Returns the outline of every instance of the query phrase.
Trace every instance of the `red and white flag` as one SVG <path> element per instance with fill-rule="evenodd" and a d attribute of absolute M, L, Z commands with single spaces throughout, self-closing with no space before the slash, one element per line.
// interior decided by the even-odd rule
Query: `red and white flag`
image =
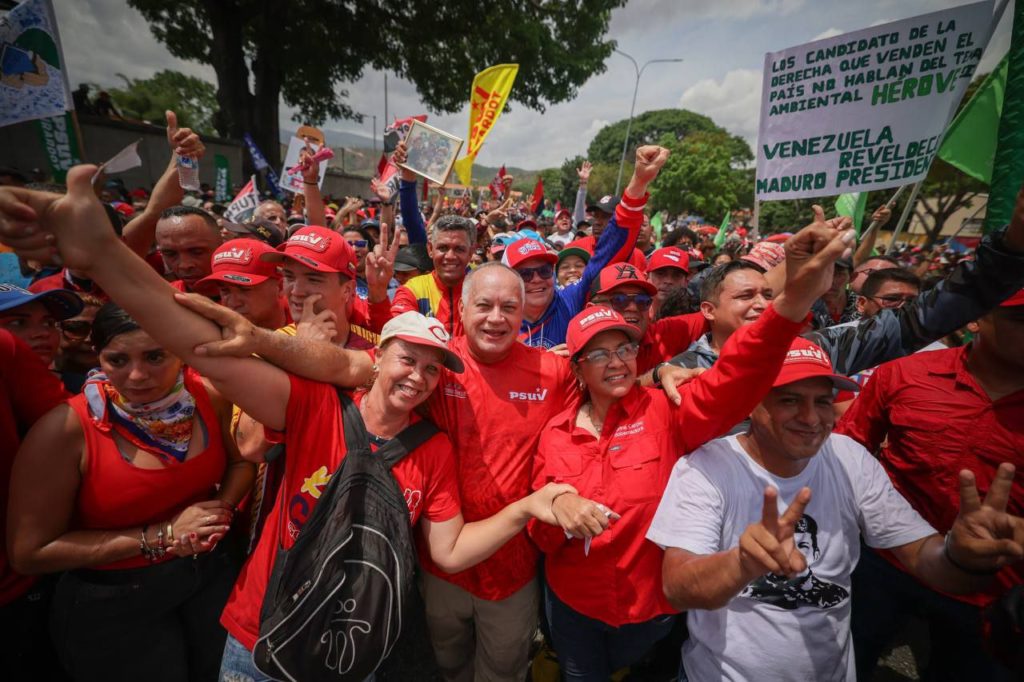
<path fill-rule="evenodd" d="M 240 190 L 226 210 L 224 216 L 228 221 L 239 223 L 245 222 L 251 218 L 256 208 L 259 204 L 260 196 L 255 184 L 255 177 L 251 176 L 250 181 Z"/>

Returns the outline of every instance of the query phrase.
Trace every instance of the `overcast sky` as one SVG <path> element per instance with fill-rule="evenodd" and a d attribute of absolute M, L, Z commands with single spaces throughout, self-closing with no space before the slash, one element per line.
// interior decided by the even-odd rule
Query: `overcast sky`
<path fill-rule="evenodd" d="M 968 3 L 961 0 L 673 0 L 632 0 L 613 14 L 609 36 L 642 65 L 647 59 L 684 58 L 683 64 L 653 64 L 642 74 L 636 112 L 682 106 L 710 116 L 715 122 L 755 143 L 757 131 L 763 54 L 824 37 Z M 534 169 L 559 165 L 565 158 L 583 154 L 596 132 L 608 123 L 628 117 L 635 77 L 632 64 L 625 57 L 612 53 L 604 73 L 590 78 L 573 101 L 549 107 L 543 115 L 514 103 L 512 111 L 502 116 L 477 158 L 481 164 L 495 166 L 505 164 Z M 84 81 L 110 86 L 121 84 L 115 73 L 141 79 L 167 67 L 216 82 L 212 67 L 176 59 L 153 37 L 141 15 L 120 0 L 54 0 L 72 86 Z M 384 122 L 384 73 L 367 70 L 359 81 L 348 86 L 352 108 L 378 117 L 378 133 Z M 388 94 L 390 116 L 406 116 L 425 112 L 413 85 L 390 75 Z M 1008 49 L 1012 0 L 980 64 L 982 72 L 990 70 Z M 429 117 L 432 124 L 465 137 L 469 115 L 465 112 Z M 373 124 L 368 117 L 364 125 L 348 121 L 329 122 L 325 128 L 370 134 Z M 281 106 L 281 124 L 291 126 L 291 111 Z"/>

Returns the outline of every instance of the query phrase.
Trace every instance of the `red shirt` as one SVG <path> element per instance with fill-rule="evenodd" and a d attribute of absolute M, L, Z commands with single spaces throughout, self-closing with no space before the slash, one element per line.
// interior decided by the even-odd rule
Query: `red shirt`
<path fill-rule="evenodd" d="M 637 370 L 640 375 L 652 370 L 659 363 L 668 361 L 677 355 L 687 350 L 692 343 L 710 330 L 710 324 L 700 312 L 669 317 L 650 323 L 641 341 L 637 361 Z"/>
<path fill-rule="evenodd" d="M 663 595 L 661 573 L 663 551 L 645 537 L 677 458 L 726 433 L 746 418 L 772 386 L 791 343 L 804 325 L 786 320 L 770 306 L 756 322 L 733 333 L 714 366 L 695 380 L 679 388 L 683 403 L 677 408 L 661 390 L 637 387 L 612 406 L 605 419 L 600 440 L 576 425 L 577 407 L 565 410 L 545 425 L 534 462 L 534 489 L 552 481 L 573 485 L 581 496 L 603 503 L 622 516 L 592 542 L 588 556 L 582 540 L 568 540 L 561 528 L 533 521 L 529 524 L 529 533 L 546 555 L 545 565 L 547 583 L 563 602 L 584 615 L 615 626 L 640 622 L 675 611 Z"/>
<path fill-rule="evenodd" d="M 363 327 L 379 335 L 384 325 L 391 317 L 391 309 L 392 303 L 386 298 L 381 302 L 373 304 L 354 296 L 353 304 L 349 319 L 350 323 Z"/>
<path fill-rule="evenodd" d="M 219 418 L 199 375 L 192 368 L 185 368 L 185 387 L 195 400 L 197 413 L 202 419 L 207 436 L 206 449 L 183 462 L 156 469 L 139 468 L 125 461 L 112 434 L 109 421 L 91 416 L 84 393 L 75 396 L 68 402 L 81 424 L 87 454 L 85 467 L 78 490 L 72 529 L 79 530 L 115 529 L 163 523 L 192 504 L 213 499 L 216 493 L 215 486 L 223 479 L 227 460 Z M 133 557 L 93 568 L 100 569 L 121 569 L 148 566 L 151 562 L 140 553 Z M 173 560 L 173 555 L 167 553 L 164 560 Z"/>
<path fill-rule="evenodd" d="M 346 450 L 341 405 L 334 387 L 291 376 L 291 390 L 286 412 L 284 475 L 273 507 L 269 512 L 257 544 L 242 570 L 222 615 L 221 624 L 248 649 L 252 650 L 258 637 L 260 611 L 278 547 L 291 547 L 332 475 L 344 458 Z M 406 499 L 413 527 L 422 515 L 436 523 L 453 519 L 459 512 L 458 490 L 456 486 L 451 443 L 445 434 L 439 433 L 404 458 L 391 470 Z M 284 524 L 280 518 L 285 495 L 287 499 L 287 518 Z"/>
<path fill-rule="evenodd" d="M 27 289 L 34 293 L 38 293 L 49 290 L 64 289 L 72 291 L 76 293 L 92 295 L 104 301 L 110 300 L 108 296 L 97 286 L 91 280 L 85 279 L 72 278 L 66 268 L 59 272 L 36 280 Z"/>
<path fill-rule="evenodd" d="M 932 526 L 941 532 L 949 531 L 959 511 L 959 470 L 968 469 L 975 473 L 980 495 L 985 496 L 1000 462 L 1010 462 L 1020 470 L 1024 465 L 1024 389 L 993 402 L 967 369 L 968 346 L 921 353 L 917 353 L 879 366 L 834 430 L 854 438 L 878 456 L 896 488 Z M 1024 583 L 1024 567 L 1019 562 L 1000 571 L 990 591 L 968 595 L 949 595 L 981 607 L 1012 586 Z M 1018 483 L 1011 490 L 1007 511 L 1018 516 L 1024 515 L 1024 489 Z"/>
<path fill-rule="evenodd" d="M 15 455 L 24 436 L 36 421 L 69 397 L 58 378 L 50 371 L 29 346 L 5 329 L 0 329 L 0 606 L 9 603 L 26 592 L 35 581 L 35 577 L 18 575 L 9 568 L 7 557 L 6 518 L 8 506 L 11 471 Z"/>
<path fill-rule="evenodd" d="M 648 264 L 645 256 L 638 248 L 634 248 L 628 260 L 626 261 L 642 272 L 646 272 Z M 586 236 L 576 240 L 575 245 L 584 249 L 593 255 L 597 239 L 592 236 Z M 618 218 L 618 211 L 615 218 Z"/>
<path fill-rule="evenodd" d="M 543 350 L 515 343 L 507 357 L 495 364 L 481 364 L 470 355 L 466 336 L 459 336 L 450 343 L 465 365 L 465 373 L 455 374 L 445 371 L 429 402 L 431 418 L 450 435 L 455 449 L 463 516 L 467 522 L 488 518 L 506 506 L 530 493 L 532 460 L 543 425 L 556 414 L 578 400 L 574 379 L 566 359 Z M 513 594 L 533 579 L 536 573 L 537 550 L 521 532 L 483 563 L 459 573 L 446 574 L 434 565 L 420 542 L 420 558 L 423 569 L 484 599 L 501 600 Z"/>

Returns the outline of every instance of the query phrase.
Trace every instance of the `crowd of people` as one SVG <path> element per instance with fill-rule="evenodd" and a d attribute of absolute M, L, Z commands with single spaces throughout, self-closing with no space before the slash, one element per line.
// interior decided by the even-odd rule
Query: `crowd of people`
<path fill-rule="evenodd" d="M 418 176 L 402 169 L 395 183 L 372 182 L 373 201 L 322 197 L 315 162 L 303 169 L 303 191 L 286 204 L 267 198 L 242 222 L 229 221 L 211 196 L 183 192 L 174 157 L 204 155 L 202 139 L 169 121 L 167 170 L 149 192 L 95 182 L 91 165 L 71 169 L 65 187 L 0 186 L 0 242 L 17 257 L 26 282 L 0 282 L 0 504 L 6 517 L 0 549 L 0 626 L 8 644 L 0 655 L 10 679 L 275 680 L 269 619 L 286 561 L 328 534 L 315 511 L 344 493 L 330 482 L 357 458 L 379 456 L 388 487 L 405 502 L 396 542 L 415 554 L 415 598 L 397 606 L 424 619 L 434 660 L 416 664 L 424 679 L 521 682 L 533 657 L 556 662 L 561 679 L 605 681 L 667 650 L 678 680 L 869 680 L 908 617 L 926 619 L 931 647 L 922 680 L 1013 680 L 1024 674 L 1019 603 L 1024 589 L 1024 493 L 1014 477 L 1024 449 L 1024 229 L 1024 188 L 1011 221 L 968 252 L 881 249 L 874 229 L 858 243 L 849 218 L 828 218 L 818 206 L 805 227 L 782 239 L 740 227 L 725 241 L 659 216 L 653 228 L 647 190 L 669 157 L 666 148 L 641 145 L 622 196 L 588 196 L 589 163 L 581 165 L 575 206 L 540 221 L 512 199 L 509 181 L 488 204 L 441 196 L 421 207 Z M 371 618 L 349 633 L 346 651 L 310 649 L 301 680 L 358 669 L 371 679 L 380 660 L 360 669 L 360 642 L 384 626 Z M 298 598 L 344 553 L 316 559 Z M 366 590 L 370 613 L 388 613 L 383 592 Z M 401 167 L 408 151 L 400 143 L 391 161 Z M 335 599 L 336 618 L 357 604 Z M 880 225 L 890 218 L 884 205 L 871 216 Z"/>

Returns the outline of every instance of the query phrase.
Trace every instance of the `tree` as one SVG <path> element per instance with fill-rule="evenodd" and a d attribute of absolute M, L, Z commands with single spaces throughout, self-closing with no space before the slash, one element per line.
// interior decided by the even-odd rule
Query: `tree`
<path fill-rule="evenodd" d="M 699 132 L 724 134 L 725 143 L 730 152 L 730 161 L 738 165 L 749 163 L 754 158 L 749 145 L 741 137 L 730 134 L 706 116 L 684 109 L 664 109 L 645 112 L 634 117 L 632 125 L 625 119 L 609 125 L 598 132 L 588 149 L 588 158 L 592 163 L 603 162 L 614 164 L 617 168 L 621 157 L 627 127 L 630 127 L 630 138 L 626 156 L 627 161 L 634 159 L 636 148 L 643 145 L 659 143 L 668 135 L 677 142 L 691 134 Z"/>
<path fill-rule="evenodd" d="M 339 2 L 304 0 L 129 0 L 129 4 L 143 14 L 156 38 L 178 57 L 212 65 L 218 77 L 217 97 L 223 117 L 220 133 L 236 138 L 250 131 L 272 165 L 278 165 L 278 113 L 280 100 L 299 109 L 295 120 L 319 125 L 328 119 L 349 118 L 361 119 L 341 85 L 359 78 L 366 67 L 389 70 L 413 82 L 426 107 L 437 112 L 456 112 L 466 103 L 474 74 L 482 68 L 501 62 L 517 62 L 521 69 L 509 99 L 542 111 L 547 104 L 570 100 L 589 77 L 602 71 L 615 42 L 605 40 L 612 9 L 625 4 L 625 0 L 522 0 L 489 4 L 484 12 L 476 2 L 415 0 L 399 3 L 381 3 L 370 0 Z M 478 38 L 470 39 L 468 26 Z"/>
<path fill-rule="evenodd" d="M 201 79 L 170 70 L 161 70 L 149 79 L 130 79 L 122 74 L 117 74 L 125 83 L 125 88 L 112 88 L 108 91 L 124 117 L 150 122 L 161 126 L 165 125 L 165 111 L 169 109 L 176 112 L 180 127 L 188 127 L 206 134 L 214 134 L 214 120 L 217 110 L 216 90 L 213 85 Z"/>
<path fill-rule="evenodd" d="M 666 209 L 671 213 L 691 212 L 699 214 L 710 220 L 716 220 L 727 211 L 740 207 L 740 198 L 744 193 L 748 173 L 733 167 L 733 148 L 730 143 L 731 137 L 728 133 L 715 131 L 709 132 L 692 132 L 680 140 L 675 140 L 670 132 L 657 142 L 673 151 L 660 174 L 651 186 L 651 203 L 654 210 Z"/>

